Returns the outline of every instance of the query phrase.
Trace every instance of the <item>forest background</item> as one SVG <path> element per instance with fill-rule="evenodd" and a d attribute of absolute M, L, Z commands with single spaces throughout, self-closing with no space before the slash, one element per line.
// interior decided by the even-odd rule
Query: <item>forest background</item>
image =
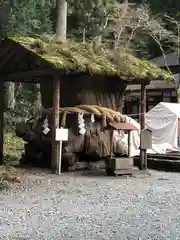
<path fill-rule="evenodd" d="M 1 39 L 6 37 L 23 36 L 39 38 L 52 37 L 56 35 L 56 37 L 69 38 L 78 41 L 84 41 L 88 42 L 97 41 L 107 45 L 111 48 L 120 48 L 124 51 L 129 52 L 141 58 L 151 59 L 175 51 L 179 54 L 180 36 L 180 1 L 176 0 L 149 0 L 145 1 L 137 0 L 126 0 L 122 1 L 112 0 L 55 0 L 0 0 L 0 33 Z M 5 147 L 5 155 L 9 156 L 10 152 L 19 157 L 18 152 L 14 148 L 21 150 L 22 146 L 22 141 L 12 136 L 12 132 L 17 122 L 22 120 L 26 121 L 34 114 L 34 108 L 38 108 L 40 104 L 40 98 L 39 85 L 16 83 L 5 83 Z M 65 32 L 62 31 L 64 25 Z"/>

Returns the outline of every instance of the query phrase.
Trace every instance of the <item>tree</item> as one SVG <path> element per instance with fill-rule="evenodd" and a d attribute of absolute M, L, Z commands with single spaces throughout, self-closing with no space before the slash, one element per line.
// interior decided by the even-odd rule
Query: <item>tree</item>
<path fill-rule="evenodd" d="M 159 15 L 153 15 L 150 10 L 148 6 L 144 5 L 137 5 L 124 3 L 122 4 L 116 4 L 112 13 L 111 14 L 109 22 L 108 27 L 109 32 L 114 36 L 114 41 L 115 47 L 120 47 L 124 51 L 131 51 L 135 54 L 142 57 L 152 57 L 152 56 L 149 50 L 149 46 L 153 41 L 157 45 L 161 55 L 166 53 L 165 44 L 167 44 L 172 47 L 177 45 L 178 36 L 172 31 L 167 29 L 164 23 Z M 147 55 L 144 55 L 146 51 Z"/>
<path fill-rule="evenodd" d="M 1 38 L 4 38 L 6 36 L 34 36 L 41 35 L 45 33 L 50 34 L 52 33 L 52 22 L 50 14 L 51 13 L 51 9 L 53 5 L 53 0 L 41 0 L 37 1 L 33 0 L 28 1 L 18 0 L 7 0 L 3 1 L 0 1 L 0 30 Z M 15 96 L 14 92 L 15 88 L 15 83 L 5 83 L 5 109 L 14 109 L 15 101 Z"/>
<path fill-rule="evenodd" d="M 33 0 L 28 1 L 20 0 L 11 0 L 10 2 L 9 0 L 10 12 L 9 16 L 7 34 L 11 36 L 17 35 L 24 36 L 40 36 L 40 35 L 45 33 L 50 34 L 52 33 L 52 22 L 50 14 L 51 13 L 51 9 L 53 5 L 53 0 L 41 0 L 37 1 Z"/>
<path fill-rule="evenodd" d="M 90 41 L 95 38 L 93 37 L 101 36 L 102 32 L 104 36 L 104 25 L 106 24 L 106 20 L 108 15 L 111 11 L 113 7 L 113 5 L 118 2 L 115 0 L 90 0 L 92 1 L 86 0 L 87 1 L 81 0 L 76 1 L 74 0 L 68 0 L 68 28 L 67 32 L 69 37 L 79 40 L 90 40 Z"/>
<path fill-rule="evenodd" d="M 0 8 L 0 35 L 1 39 L 5 38 L 7 36 L 8 28 L 8 22 L 10 15 L 10 7 L 8 1 L 5 1 L 1 3 Z M 14 110 L 15 104 L 15 97 L 14 93 L 15 89 L 15 86 L 13 82 L 8 82 L 7 84 L 6 82 L 4 86 L 5 90 L 5 97 L 4 95 L 5 101 L 5 109 L 7 110 L 9 109 Z"/>
<path fill-rule="evenodd" d="M 56 38 L 59 40 L 66 40 L 67 26 L 67 1 L 65 0 L 56 0 L 56 15 L 57 13 L 56 20 Z"/>
<path fill-rule="evenodd" d="M 22 0 L 0 0 L 0 31 L 2 38 L 6 35 L 10 36 L 19 35 L 36 37 L 45 34 L 52 34 L 56 32 L 58 39 L 66 39 L 66 29 L 68 37 L 81 41 L 87 41 L 91 42 L 95 39 L 102 40 L 103 44 L 107 44 L 110 46 L 121 47 L 123 51 L 130 51 L 138 56 L 143 57 L 150 58 L 158 56 L 162 54 L 162 48 L 165 54 L 171 50 L 178 38 L 180 4 L 177 0 L 171 1 L 165 1 L 162 5 L 162 0 L 157 1 L 153 0 L 145 0 L 150 5 L 142 10 L 142 0 L 130 0 L 121 4 L 116 0 L 66 0 L 56 0 L 57 14 L 51 12 L 54 7 L 54 0 L 41 0 L 37 1 L 33 0 L 26 1 Z M 9 102 L 14 103 L 11 99 Z M 55 26 L 55 21 L 58 24 Z M 5 89 L 10 89 L 10 86 Z M 150 18 L 146 19 L 148 15 Z M 6 91 L 7 93 L 11 91 Z M 68 10 L 67 8 L 68 1 Z"/>

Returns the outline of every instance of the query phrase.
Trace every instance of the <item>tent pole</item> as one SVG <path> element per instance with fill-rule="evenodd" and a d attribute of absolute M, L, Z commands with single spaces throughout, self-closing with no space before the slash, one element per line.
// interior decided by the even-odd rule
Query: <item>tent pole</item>
<path fill-rule="evenodd" d="M 146 106 L 146 84 L 141 84 L 141 94 L 140 111 L 140 125 L 142 131 L 145 127 L 145 122 Z M 140 170 L 147 169 L 147 156 L 146 149 L 142 149 L 141 146 L 141 141 L 140 143 Z"/>
<path fill-rule="evenodd" d="M 58 75 L 54 75 L 54 80 L 53 97 L 53 126 L 52 131 L 53 129 L 52 136 L 52 159 L 51 157 L 52 171 L 54 173 L 58 173 L 58 163 L 59 155 L 58 157 L 59 151 L 59 145 L 58 141 L 55 140 L 56 130 L 58 127 L 59 129 L 59 116 L 60 98 L 60 80 Z"/>

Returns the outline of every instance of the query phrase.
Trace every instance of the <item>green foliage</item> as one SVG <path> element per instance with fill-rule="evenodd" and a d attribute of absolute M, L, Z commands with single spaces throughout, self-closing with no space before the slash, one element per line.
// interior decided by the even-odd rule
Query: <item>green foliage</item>
<path fill-rule="evenodd" d="M 24 122 L 25 121 L 32 117 L 33 113 L 33 105 L 35 101 L 37 94 L 38 90 L 35 84 L 29 84 L 21 83 L 17 83 L 16 86 L 15 92 L 16 100 L 16 104 L 14 113 L 16 117 L 21 118 L 21 122 L 23 118 Z"/>
<path fill-rule="evenodd" d="M 4 140 L 4 157 L 5 163 L 17 163 L 21 157 L 22 152 L 24 148 L 24 141 L 21 139 L 15 136 L 15 133 L 9 132 L 10 133 L 5 133 Z"/>
<path fill-rule="evenodd" d="M 111 0 L 105 1 L 99 0 L 85 1 L 81 0 L 77 1 L 72 0 L 68 1 L 69 6 L 68 25 L 68 34 L 76 38 L 81 39 L 83 38 L 83 33 L 84 31 L 86 39 L 91 39 L 102 34 L 102 30 L 101 27 L 105 24 L 106 18 L 108 14 L 112 9 L 113 5 L 118 2 L 115 0 Z"/>
<path fill-rule="evenodd" d="M 15 98 L 16 100 L 15 109 L 10 111 L 5 112 L 4 117 L 5 128 L 5 132 L 6 132 L 10 133 L 14 131 L 17 123 L 20 122 L 25 122 L 30 119 L 33 118 L 33 110 L 34 102 L 36 98 L 37 92 L 38 90 L 35 84 L 16 83 L 15 92 Z"/>
<path fill-rule="evenodd" d="M 55 24 L 56 14 L 54 0 L 41 0 L 37 1 L 33 0 L 28 1 L 20 0 L 3 0 L 0 6 L 0 30 L 2 35 L 8 34 L 10 36 L 16 35 L 23 36 L 38 36 L 44 34 L 51 34 L 55 28 Z M 108 15 L 119 1 L 115 0 L 77 0 L 79 1 L 72 0 L 68 0 L 68 35 L 74 39 L 92 39 L 96 36 L 103 34 L 107 41 L 112 41 L 114 40 L 107 30 L 103 28 Z M 148 0 L 144 2 L 150 6 L 153 14 L 158 14 L 164 22 L 167 29 L 172 28 L 177 34 L 177 26 L 163 17 L 165 13 L 179 22 L 180 18 L 180 4 L 177 0 L 171 1 L 162 1 Z M 131 46 L 139 56 L 150 58 L 161 54 L 159 47 L 151 38 L 143 37 L 141 33 L 137 39 Z M 166 53 L 172 50 L 172 44 L 166 41 L 161 41 Z M 139 0 L 132 0 L 129 1 L 137 4 L 143 2 Z"/>
<path fill-rule="evenodd" d="M 3 23 L 6 34 L 11 36 L 14 35 L 39 35 L 43 33 L 52 33 L 52 22 L 50 18 L 51 9 L 53 4 L 53 0 L 42 0 L 36 1 L 32 0 L 28 1 L 20 0 L 8 0 L 10 1 L 5 1 L 1 6 L 0 17 L 1 23 Z"/>
<path fill-rule="evenodd" d="M 55 21 L 56 17 L 54 0 L 4 0 L 0 0 L 0 33 L 3 37 L 6 35 L 11 36 L 26 36 L 35 37 L 48 34 L 53 34 L 55 29 Z M 112 0 L 67 0 L 68 4 L 68 35 L 73 39 L 82 41 L 84 34 L 86 42 L 103 33 L 103 39 L 106 44 L 110 42 L 113 45 L 114 38 L 109 29 L 102 29 L 105 23 L 108 15 L 111 13 L 115 5 L 122 1 Z M 16 84 L 16 102 L 15 111 L 10 113 L 5 114 L 6 129 L 9 131 L 10 127 L 14 129 L 16 122 L 22 119 L 26 119 L 32 116 L 32 108 L 37 91 L 36 87 Z M 176 0 L 172 1 L 156 0 L 146 0 L 145 3 L 149 5 L 152 11 L 152 15 L 157 13 L 166 29 L 171 30 L 177 35 L 177 21 L 180 21 L 180 1 Z M 43 54 L 45 58 L 48 57 L 48 60 L 56 65 L 58 62 L 58 67 L 64 64 L 68 65 L 71 70 L 72 66 L 72 61 L 64 61 L 64 60 L 73 55 L 73 61 L 81 61 L 87 60 L 89 64 L 81 64 L 81 66 L 75 64 L 73 68 L 79 67 L 84 70 L 88 68 L 89 71 L 102 71 L 109 72 L 110 68 L 112 71 L 112 65 L 106 65 L 106 61 L 102 64 L 102 59 L 98 58 L 93 49 L 93 55 L 91 50 L 81 55 L 81 53 L 74 56 L 74 52 L 64 51 L 63 50 L 63 62 L 62 63 L 56 55 L 50 57 L 49 51 L 46 46 L 47 56 Z M 140 30 L 130 46 L 138 57 L 145 58 L 152 58 L 162 55 L 162 52 L 158 44 L 152 38 L 145 36 Z M 139 76 L 145 76 L 152 77 L 152 75 L 149 76 L 149 68 L 145 67 L 143 61 L 137 62 L 134 64 L 124 63 L 129 65 L 129 69 L 126 74 L 129 78 L 129 74 Z M 169 42 L 169 39 L 164 39 L 161 43 L 165 52 L 173 51 L 173 44 Z M 124 68 L 124 64 L 121 57 L 116 59 L 116 64 Z M 132 2 L 138 4 L 144 2 L 139 0 L 132 0 L 128 2 Z M 137 69 L 141 64 L 142 70 L 137 71 Z M 170 16 L 172 18 L 168 20 L 165 14 Z M 92 65 L 92 57 L 95 65 Z M 157 75 L 153 73 L 153 77 L 156 77 Z M 118 74 L 123 74 L 119 70 Z M 114 60 L 117 54 L 114 54 Z"/>
<path fill-rule="evenodd" d="M 4 190 L 7 190 L 9 186 L 8 187 L 8 182 L 3 179 L 0 178 L 0 192 Z"/>

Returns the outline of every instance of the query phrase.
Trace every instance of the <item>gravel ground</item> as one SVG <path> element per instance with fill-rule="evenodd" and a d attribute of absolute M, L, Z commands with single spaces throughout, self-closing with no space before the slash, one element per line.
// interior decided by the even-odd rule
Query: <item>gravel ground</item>
<path fill-rule="evenodd" d="M 18 187 L 0 194 L 0 239 L 23 239 L 58 240 L 62 239 L 66 240 L 70 239 L 79 240 L 106 240 L 111 239 L 116 240 L 140 239 L 144 240 L 153 239 L 166 239 L 180 239 L 180 173 L 165 173 L 152 171 L 150 176 L 139 176 L 135 178 L 131 178 L 96 176 L 89 175 L 84 176 L 80 173 L 70 174 L 64 174 L 57 176 L 49 174 L 36 173 L 28 173 L 24 175 L 22 184 Z"/>

